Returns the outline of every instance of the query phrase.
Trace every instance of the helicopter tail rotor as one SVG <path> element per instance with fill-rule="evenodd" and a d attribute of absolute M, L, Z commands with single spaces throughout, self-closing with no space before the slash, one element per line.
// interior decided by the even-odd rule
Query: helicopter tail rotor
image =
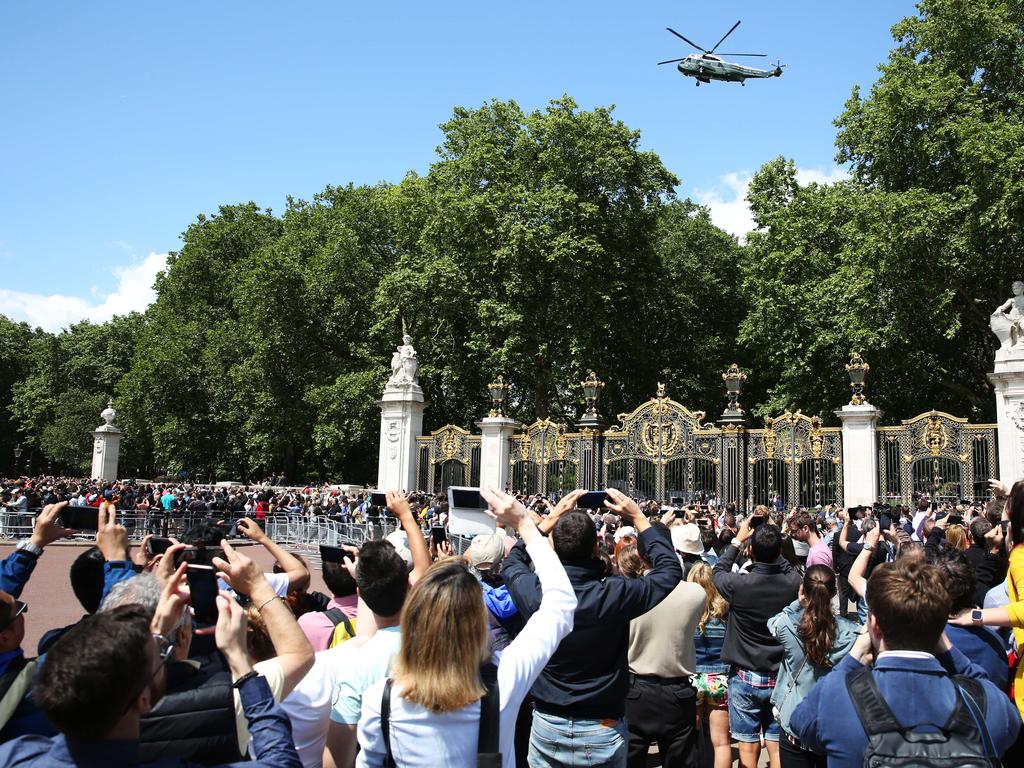
<path fill-rule="evenodd" d="M 773 76 L 778 77 L 783 74 L 783 70 L 788 65 L 782 65 L 779 60 L 775 62 L 775 67 L 772 73 Z"/>

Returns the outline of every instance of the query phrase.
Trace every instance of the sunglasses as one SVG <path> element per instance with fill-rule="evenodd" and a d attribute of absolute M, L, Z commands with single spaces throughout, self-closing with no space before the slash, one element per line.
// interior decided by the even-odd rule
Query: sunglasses
<path fill-rule="evenodd" d="M 26 602 L 19 600 L 15 600 L 13 604 L 15 610 L 13 614 L 0 628 L 0 632 L 4 631 L 14 624 L 18 617 L 27 612 L 28 608 L 28 604 Z"/>

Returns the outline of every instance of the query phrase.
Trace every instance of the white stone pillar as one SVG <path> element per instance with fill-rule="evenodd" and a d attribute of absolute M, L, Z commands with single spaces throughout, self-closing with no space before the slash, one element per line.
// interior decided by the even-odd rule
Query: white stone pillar
<path fill-rule="evenodd" d="M 877 423 L 882 414 L 881 410 L 870 404 L 865 403 L 858 405 L 847 405 L 834 412 L 842 422 L 842 458 L 844 507 L 871 505 L 878 500 L 879 480 Z"/>
<path fill-rule="evenodd" d="M 1024 478 L 1024 349 L 1019 352 L 1015 349 L 1015 354 L 997 354 L 994 372 L 989 374 L 988 378 L 995 388 L 997 421 L 999 478 L 1012 485 L 1016 481 Z"/>
<path fill-rule="evenodd" d="M 112 424 L 116 417 L 116 412 L 113 408 L 112 401 L 108 401 L 107 408 L 102 411 L 101 415 L 105 423 L 92 432 L 93 438 L 93 448 L 91 478 L 97 480 L 112 481 L 118 479 L 119 445 L 124 432 Z"/>
<path fill-rule="evenodd" d="M 422 390 L 417 384 L 386 388 L 382 398 L 378 403 L 381 409 L 381 421 L 377 487 L 381 491 L 395 490 L 416 491 L 417 449 L 416 438 L 422 434 L 423 413 L 426 407 Z"/>
<path fill-rule="evenodd" d="M 513 419 L 504 416 L 485 417 L 476 424 L 481 429 L 481 452 L 480 483 L 481 487 L 491 487 L 501 490 L 506 490 L 509 484 L 510 462 L 510 439 L 520 424 Z"/>

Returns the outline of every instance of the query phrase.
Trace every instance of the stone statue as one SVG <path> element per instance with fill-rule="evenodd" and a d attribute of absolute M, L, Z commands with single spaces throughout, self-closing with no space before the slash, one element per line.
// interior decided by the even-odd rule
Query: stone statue
<path fill-rule="evenodd" d="M 405 333 L 402 344 L 393 352 L 391 365 L 392 374 L 387 383 L 386 387 L 394 387 L 412 385 L 418 385 L 418 361 L 411 337 Z"/>
<path fill-rule="evenodd" d="M 1017 280 L 1012 285 L 1012 291 L 1014 295 L 995 310 L 990 317 L 990 326 L 992 330 L 1000 340 L 1000 350 L 1024 350 L 1024 282 Z"/>

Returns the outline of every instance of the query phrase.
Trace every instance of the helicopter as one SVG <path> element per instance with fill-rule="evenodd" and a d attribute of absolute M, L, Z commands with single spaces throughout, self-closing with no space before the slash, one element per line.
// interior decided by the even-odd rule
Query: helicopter
<path fill-rule="evenodd" d="M 728 82 L 738 82 L 743 86 L 747 78 L 759 78 L 778 77 L 782 75 L 783 66 L 777 62 L 774 69 L 760 69 L 723 60 L 722 56 L 745 57 L 765 57 L 767 54 L 737 53 L 714 55 L 717 48 L 733 33 L 742 21 L 737 21 L 727 33 L 710 49 L 703 48 L 671 28 L 665 29 L 702 53 L 692 54 L 682 58 L 658 62 L 659 65 L 679 62 L 677 68 L 682 75 L 695 78 L 695 85 L 699 87 L 701 83 L 709 84 L 713 80 Z"/>

